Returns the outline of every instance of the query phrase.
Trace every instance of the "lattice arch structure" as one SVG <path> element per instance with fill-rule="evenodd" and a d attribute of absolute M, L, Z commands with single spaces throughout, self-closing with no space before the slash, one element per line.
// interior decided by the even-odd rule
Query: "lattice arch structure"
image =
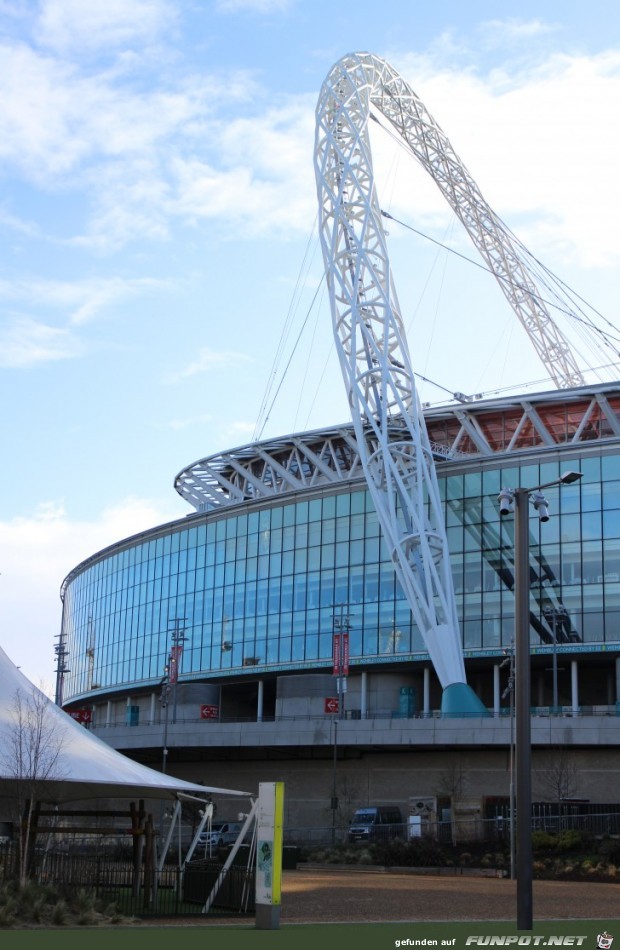
<path fill-rule="evenodd" d="M 444 522 L 431 448 L 415 387 L 411 360 L 391 271 L 379 202 L 375 188 L 368 125 L 371 106 L 383 113 L 432 176 L 493 271 L 540 355 L 560 387 L 584 383 L 568 346 L 539 301 L 536 288 L 501 222 L 492 212 L 446 138 L 408 84 L 386 62 L 369 53 L 348 54 L 333 67 L 323 85 L 318 101 L 314 160 L 319 204 L 319 225 L 338 355 L 350 403 L 361 463 L 395 569 L 444 691 L 445 708 L 459 706 L 466 712 L 477 708 L 475 695 L 467 688 Z"/>

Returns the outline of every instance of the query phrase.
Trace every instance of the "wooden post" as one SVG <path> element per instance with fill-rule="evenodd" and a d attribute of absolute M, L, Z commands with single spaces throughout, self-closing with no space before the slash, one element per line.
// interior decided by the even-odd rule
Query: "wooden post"
<path fill-rule="evenodd" d="M 143 905 L 145 910 L 151 906 L 154 894 L 154 878 L 155 866 L 154 843 L 155 840 L 152 814 L 147 814 L 144 830 L 144 896 Z"/>

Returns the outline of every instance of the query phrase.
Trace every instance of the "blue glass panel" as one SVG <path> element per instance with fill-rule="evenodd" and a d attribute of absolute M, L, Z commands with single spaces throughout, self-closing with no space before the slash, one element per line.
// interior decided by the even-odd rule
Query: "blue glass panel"
<path fill-rule="evenodd" d="M 350 537 L 352 541 L 364 538 L 365 522 L 365 516 L 358 514 L 352 516 L 350 527 Z"/>
<path fill-rule="evenodd" d="M 580 518 L 578 514 L 561 515 L 561 540 L 564 542 L 573 542 L 579 540 L 581 528 Z"/>
<path fill-rule="evenodd" d="M 355 492 L 351 494 L 351 514 L 354 515 L 365 511 L 366 499 L 366 492 Z"/>
<path fill-rule="evenodd" d="M 362 564 L 364 560 L 364 543 L 361 541 L 354 541 L 350 543 L 349 561 L 351 566 Z"/>
<path fill-rule="evenodd" d="M 586 512 L 582 514 L 581 522 L 582 538 L 585 540 L 593 540 L 601 538 L 601 516 L 599 512 Z M 617 536 L 620 537 L 620 511 L 618 511 L 617 526 Z"/>
<path fill-rule="evenodd" d="M 336 506 L 335 511 L 336 515 L 339 519 L 350 514 L 351 506 L 351 496 L 348 494 L 341 494 L 336 496 Z"/>
<path fill-rule="evenodd" d="M 604 642 L 604 615 L 602 611 L 594 611 L 590 612 L 584 609 L 583 619 L 582 638 L 584 642 Z"/>
<path fill-rule="evenodd" d="M 269 575 L 269 556 L 265 554 L 266 555 L 260 555 L 258 559 L 258 579 L 266 579 Z"/>
<path fill-rule="evenodd" d="M 604 455 L 601 460 L 601 470 L 602 480 L 605 482 L 613 479 L 617 480 L 620 479 L 620 455 Z"/>
<path fill-rule="evenodd" d="M 308 518 L 309 522 L 320 522 L 321 518 L 322 510 L 322 503 L 321 499 L 314 499 L 309 502 Z"/>

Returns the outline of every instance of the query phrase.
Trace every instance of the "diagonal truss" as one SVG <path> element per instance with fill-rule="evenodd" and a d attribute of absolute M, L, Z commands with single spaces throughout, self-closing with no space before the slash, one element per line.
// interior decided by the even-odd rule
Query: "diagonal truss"
<path fill-rule="evenodd" d="M 558 389 L 584 385 L 585 381 L 568 342 L 552 318 L 538 288 L 533 270 L 524 253 L 525 249 L 509 231 L 485 201 L 477 185 L 453 150 L 448 139 L 410 87 L 387 63 L 370 54 L 360 54 L 344 58 L 333 70 L 353 74 L 367 84 L 370 103 L 389 120 L 417 159 L 430 174 L 497 280 L 501 289 L 527 333 L 541 361 Z"/>
<path fill-rule="evenodd" d="M 371 102 L 396 99 L 407 89 L 390 67 L 370 54 L 350 55 L 332 67 L 319 96 L 314 160 L 319 202 L 319 226 L 339 359 L 348 391 L 360 459 L 385 540 L 397 574 L 442 686 L 466 683 L 443 515 L 432 452 L 414 384 L 413 370 L 391 274 L 380 208 L 374 185 L 368 127 Z"/>

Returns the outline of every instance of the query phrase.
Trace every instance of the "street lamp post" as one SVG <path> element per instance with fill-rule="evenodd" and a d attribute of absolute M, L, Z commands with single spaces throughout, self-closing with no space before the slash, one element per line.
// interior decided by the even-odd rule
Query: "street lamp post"
<path fill-rule="evenodd" d="M 180 624 L 187 619 L 175 617 L 171 622 L 174 626 L 171 632 L 171 646 L 169 662 L 170 673 L 169 680 L 172 684 L 173 692 L 173 710 L 172 723 L 176 724 L 177 715 L 178 685 L 178 679 L 181 663 L 183 643 L 189 639 L 184 634 L 185 628 Z"/>
<path fill-rule="evenodd" d="M 509 677 L 507 686 L 502 695 L 502 699 L 509 695 L 510 739 L 509 768 L 510 777 L 509 786 L 509 833 L 510 855 L 510 879 L 515 881 L 516 875 L 515 830 L 515 790 L 514 786 L 515 772 L 515 750 L 514 741 L 515 725 L 514 721 L 515 703 L 515 658 L 514 643 L 511 643 L 509 657 L 500 665 L 509 664 Z"/>
<path fill-rule="evenodd" d="M 531 788 L 530 653 L 529 645 L 530 611 L 529 526 L 529 505 L 531 501 L 543 523 L 549 520 L 548 507 L 541 489 L 574 482 L 583 476 L 581 472 L 567 472 L 554 481 L 530 488 L 503 489 L 499 496 L 500 517 L 510 514 L 514 504 L 515 520 L 514 565 L 515 621 L 515 649 L 516 809 L 517 928 L 531 931 L 533 923 L 531 814 L 532 799 Z"/>
<path fill-rule="evenodd" d="M 349 671 L 349 636 L 351 625 L 349 615 L 344 613 L 344 604 L 339 604 L 339 617 L 334 616 L 333 623 L 334 632 L 333 637 L 334 676 L 336 680 L 339 709 L 338 708 L 339 719 L 345 719 L 345 697 L 347 689 L 347 679 Z"/>
<path fill-rule="evenodd" d="M 161 771 L 165 774 L 167 771 L 167 764 L 168 750 L 167 743 L 168 739 L 169 695 L 171 688 L 169 682 L 169 668 L 167 664 L 164 669 L 164 675 L 161 682 L 160 704 L 161 704 L 164 714 L 162 746 L 162 767 Z"/>
<path fill-rule="evenodd" d="M 337 772 L 338 726 L 338 720 L 336 716 L 332 716 L 333 742 L 333 759 L 332 782 L 332 795 L 331 799 L 332 821 L 332 848 L 336 843 L 336 817 L 338 806 L 337 783 Z"/>

